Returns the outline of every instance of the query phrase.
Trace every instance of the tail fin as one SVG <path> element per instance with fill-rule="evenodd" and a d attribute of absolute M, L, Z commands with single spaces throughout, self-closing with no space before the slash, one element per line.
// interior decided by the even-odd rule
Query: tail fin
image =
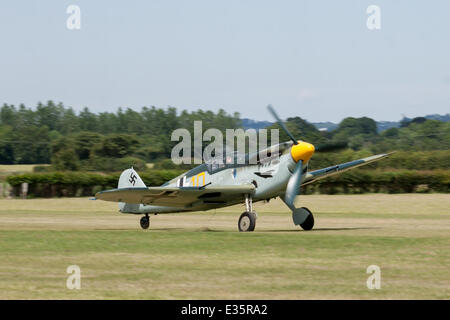
<path fill-rule="evenodd" d="M 118 184 L 118 188 L 139 188 L 146 187 L 145 183 L 141 179 L 136 171 L 132 168 L 123 171 L 120 176 Z M 139 213 L 140 204 L 132 204 L 123 202 L 119 202 L 119 211 L 123 213 Z"/>
<path fill-rule="evenodd" d="M 136 171 L 132 168 L 123 171 L 120 176 L 118 184 L 118 188 L 139 188 L 146 187 L 146 186 Z"/>

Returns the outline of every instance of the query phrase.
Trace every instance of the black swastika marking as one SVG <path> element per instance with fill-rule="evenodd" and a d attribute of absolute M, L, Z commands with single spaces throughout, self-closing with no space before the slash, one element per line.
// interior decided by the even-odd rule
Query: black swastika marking
<path fill-rule="evenodd" d="M 133 171 L 130 176 L 129 182 L 132 183 L 133 187 L 135 185 L 137 177 L 135 176 L 137 175 L 134 175 Z"/>

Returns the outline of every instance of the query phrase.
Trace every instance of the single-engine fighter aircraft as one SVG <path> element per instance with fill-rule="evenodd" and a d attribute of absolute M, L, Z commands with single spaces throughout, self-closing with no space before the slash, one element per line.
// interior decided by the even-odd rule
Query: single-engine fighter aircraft
<path fill-rule="evenodd" d="M 246 211 L 242 213 L 238 221 L 238 229 L 243 232 L 254 231 L 256 223 L 257 216 L 253 209 L 252 203 L 259 201 L 280 197 L 291 211 L 294 224 L 299 226 L 305 230 L 311 230 L 314 225 L 313 213 L 306 207 L 295 208 L 294 200 L 300 193 L 301 186 L 312 183 L 320 179 L 382 159 L 389 154 L 380 154 L 352 161 L 313 171 L 308 171 L 308 163 L 315 151 L 328 148 L 327 145 L 315 147 L 310 143 L 298 140 L 291 134 L 270 105 L 268 109 L 292 141 L 284 142 L 266 149 L 264 154 L 268 157 L 262 158 L 258 156 L 262 153 L 244 155 L 247 160 L 254 156 L 258 157 L 255 165 L 249 161 L 244 164 L 239 164 L 235 161 L 227 161 L 231 155 L 225 155 L 226 159 L 222 162 L 207 161 L 158 187 L 147 187 L 133 168 L 123 171 L 119 179 L 118 188 L 96 193 L 95 198 L 107 201 L 119 202 L 119 212 L 133 214 L 144 214 L 139 223 L 143 229 L 149 228 L 150 223 L 149 214 L 157 214 L 207 210 L 234 205 L 240 203 L 245 203 Z M 239 155 L 234 153 L 235 160 Z"/>

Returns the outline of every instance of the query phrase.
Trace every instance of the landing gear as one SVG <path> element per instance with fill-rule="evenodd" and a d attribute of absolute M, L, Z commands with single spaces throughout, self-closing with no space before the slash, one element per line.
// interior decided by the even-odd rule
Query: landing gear
<path fill-rule="evenodd" d="M 244 232 L 249 232 L 254 231 L 256 223 L 256 214 L 252 212 L 245 212 L 240 216 L 238 224 L 239 231 Z"/>
<path fill-rule="evenodd" d="M 239 231 L 244 232 L 249 232 L 254 231 L 255 228 L 257 215 L 256 214 L 252 209 L 252 198 L 248 195 L 246 195 L 245 198 L 246 209 L 247 211 L 243 213 L 242 214 L 239 219 L 238 223 L 238 227 Z"/>
<path fill-rule="evenodd" d="M 148 229 L 150 225 L 150 219 L 147 213 L 146 215 L 141 218 L 140 221 L 140 225 L 142 229 Z"/>
<path fill-rule="evenodd" d="M 294 210 L 292 215 L 293 221 L 295 225 L 300 225 L 303 229 L 307 231 L 312 229 L 314 225 L 314 219 L 313 215 L 309 209 L 305 207 L 304 207 L 299 208 Z"/>

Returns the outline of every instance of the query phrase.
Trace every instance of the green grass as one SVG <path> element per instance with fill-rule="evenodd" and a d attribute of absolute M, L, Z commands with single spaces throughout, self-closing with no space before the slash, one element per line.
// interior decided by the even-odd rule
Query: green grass
<path fill-rule="evenodd" d="M 252 233 L 236 233 L 236 223 L 242 208 L 238 206 L 213 212 L 176 215 L 159 215 L 152 218 L 150 230 L 140 230 L 137 216 L 118 214 L 115 204 L 82 199 L 0 200 L 0 299 L 114 299 L 326 299 L 450 299 L 450 224 L 448 195 L 405 195 L 387 196 L 362 195 L 358 196 L 305 196 L 302 201 L 315 212 L 316 230 L 308 232 L 300 231 L 293 225 L 287 210 L 278 201 L 263 205 L 255 205 L 259 213 L 256 232 Z M 81 267 L 81 290 L 67 290 L 66 285 L 66 268 L 73 263 Z M 381 290 L 368 290 L 366 268 L 372 264 L 381 266 Z M 350 199 L 355 211 L 362 211 L 362 216 L 348 209 Z M 377 203 L 381 213 L 370 207 Z M 407 214 L 413 209 L 416 215 Z"/>

